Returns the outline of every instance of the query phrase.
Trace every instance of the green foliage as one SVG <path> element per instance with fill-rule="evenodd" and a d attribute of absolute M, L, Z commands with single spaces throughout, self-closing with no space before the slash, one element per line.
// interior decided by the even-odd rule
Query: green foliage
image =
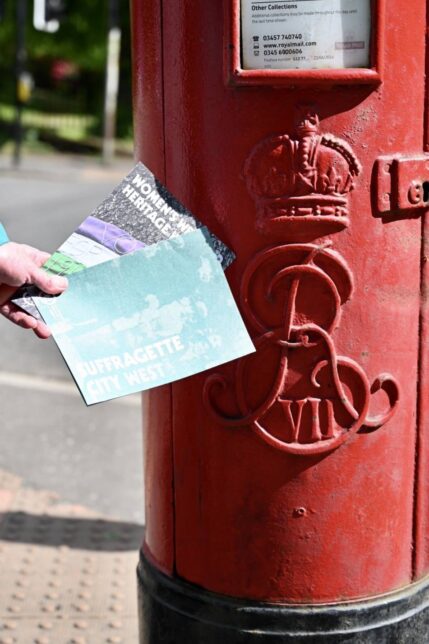
<path fill-rule="evenodd" d="M 67 13 L 61 23 L 59 30 L 53 34 L 36 31 L 32 25 L 33 1 L 27 0 L 27 22 L 26 31 L 27 53 L 27 66 L 35 81 L 35 90 L 28 107 L 49 112 L 69 112 L 93 115 L 96 119 L 94 133 L 101 134 L 108 19 L 108 0 L 67 0 Z M 6 0 L 5 18 L 0 23 L 0 72 L 2 79 L 0 86 L 0 102 L 13 104 L 15 93 L 14 64 L 15 58 L 15 13 L 17 0 Z M 120 77 L 120 94 L 118 114 L 118 135 L 129 136 L 131 132 L 131 82 L 129 5 L 128 0 L 118 0 L 120 7 L 120 18 L 122 33 L 121 68 Z M 76 73 L 73 77 L 60 80 L 53 78 L 52 67 L 58 59 L 72 62 L 76 69 Z"/>
<path fill-rule="evenodd" d="M 28 28 L 28 46 L 30 55 L 35 59 L 54 58 L 63 58 L 74 62 L 83 70 L 87 70 L 103 72 L 106 52 L 107 4 L 106 0 L 68 0 L 68 11 L 62 22 L 59 30 L 54 34 L 39 32 L 31 27 Z"/>

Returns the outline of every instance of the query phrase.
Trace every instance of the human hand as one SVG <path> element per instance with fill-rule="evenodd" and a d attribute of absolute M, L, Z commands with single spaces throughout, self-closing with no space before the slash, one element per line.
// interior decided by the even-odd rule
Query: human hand
<path fill-rule="evenodd" d="M 68 283 L 66 278 L 50 274 L 40 267 L 50 258 L 49 254 L 27 245 L 9 242 L 0 246 L 0 313 L 10 321 L 26 329 L 32 329 L 39 338 L 45 339 L 50 336 L 50 331 L 44 322 L 33 317 L 22 310 L 8 300 L 18 287 L 27 284 L 33 284 L 46 293 L 53 295 L 62 293 L 67 287 Z"/>

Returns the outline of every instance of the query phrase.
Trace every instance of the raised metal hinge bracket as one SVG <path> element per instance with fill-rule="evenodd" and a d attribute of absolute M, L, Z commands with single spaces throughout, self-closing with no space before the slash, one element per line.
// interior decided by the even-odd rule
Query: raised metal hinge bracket
<path fill-rule="evenodd" d="M 378 157 L 375 163 L 375 206 L 380 215 L 420 209 L 429 207 L 429 155 L 406 156 L 400 155 Z"/>

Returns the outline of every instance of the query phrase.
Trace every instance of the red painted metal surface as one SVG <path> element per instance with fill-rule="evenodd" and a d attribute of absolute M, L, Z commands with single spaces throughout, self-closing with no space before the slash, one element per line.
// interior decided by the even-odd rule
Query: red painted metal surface
<path fill-rule="evenodd" d="M 423 2 L 392 0 L 383 19 L 377 19 L 378 64 L 386 56 L 380 85 L 365 84 L 365 74 L 338 74 L 349 84 L 313 83 L 312 73 L 305 87 L 271 87 L 265 78 L 258 87 L 227 85 L 224 72 L 233 26 L 224 23 L 232 4 L 199 0 L 133 1 L 137 155 L 167 183 L 167 187 L 238 254 L 227 276 L 259 351 L 252 357 L 174 384 L 171 388 L 153 392 L 145 427 L 147 450 L 147 550 L 160 567 L 215 592 L 244 597 L 297 603 L 335 601 L 386 592 L 404 585 L 428 571 L 429 454 L 425 431 L 427 411 L 427 376 L 417 372 L 427 365 L 426 308 L 420 294 L 425 275 L 421 238 L 423 208 L 381 212 L 376 208 L 378 158 L 421 156 L 425 150 L 425 56 L 426 8 Z M 413 171 L 401 171 L 400 180 L 413 182 Z"/>

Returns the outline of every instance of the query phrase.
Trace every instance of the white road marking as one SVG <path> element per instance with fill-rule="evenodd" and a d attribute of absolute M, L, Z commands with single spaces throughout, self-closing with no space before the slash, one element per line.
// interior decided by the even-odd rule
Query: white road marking
<path fill-rule="evenodd" d="M 75 384 L 64 381 L 40 377 L 33 375 L 28 375 L 17 373 L 0 371 L 0 386 L 17 388 L 56 394 L 70 395 L 79 397 L 80 395 Z M 140 406 L 141 402 L 139 393 L 112 400 L 113 403 L 136 407 Z"/>

